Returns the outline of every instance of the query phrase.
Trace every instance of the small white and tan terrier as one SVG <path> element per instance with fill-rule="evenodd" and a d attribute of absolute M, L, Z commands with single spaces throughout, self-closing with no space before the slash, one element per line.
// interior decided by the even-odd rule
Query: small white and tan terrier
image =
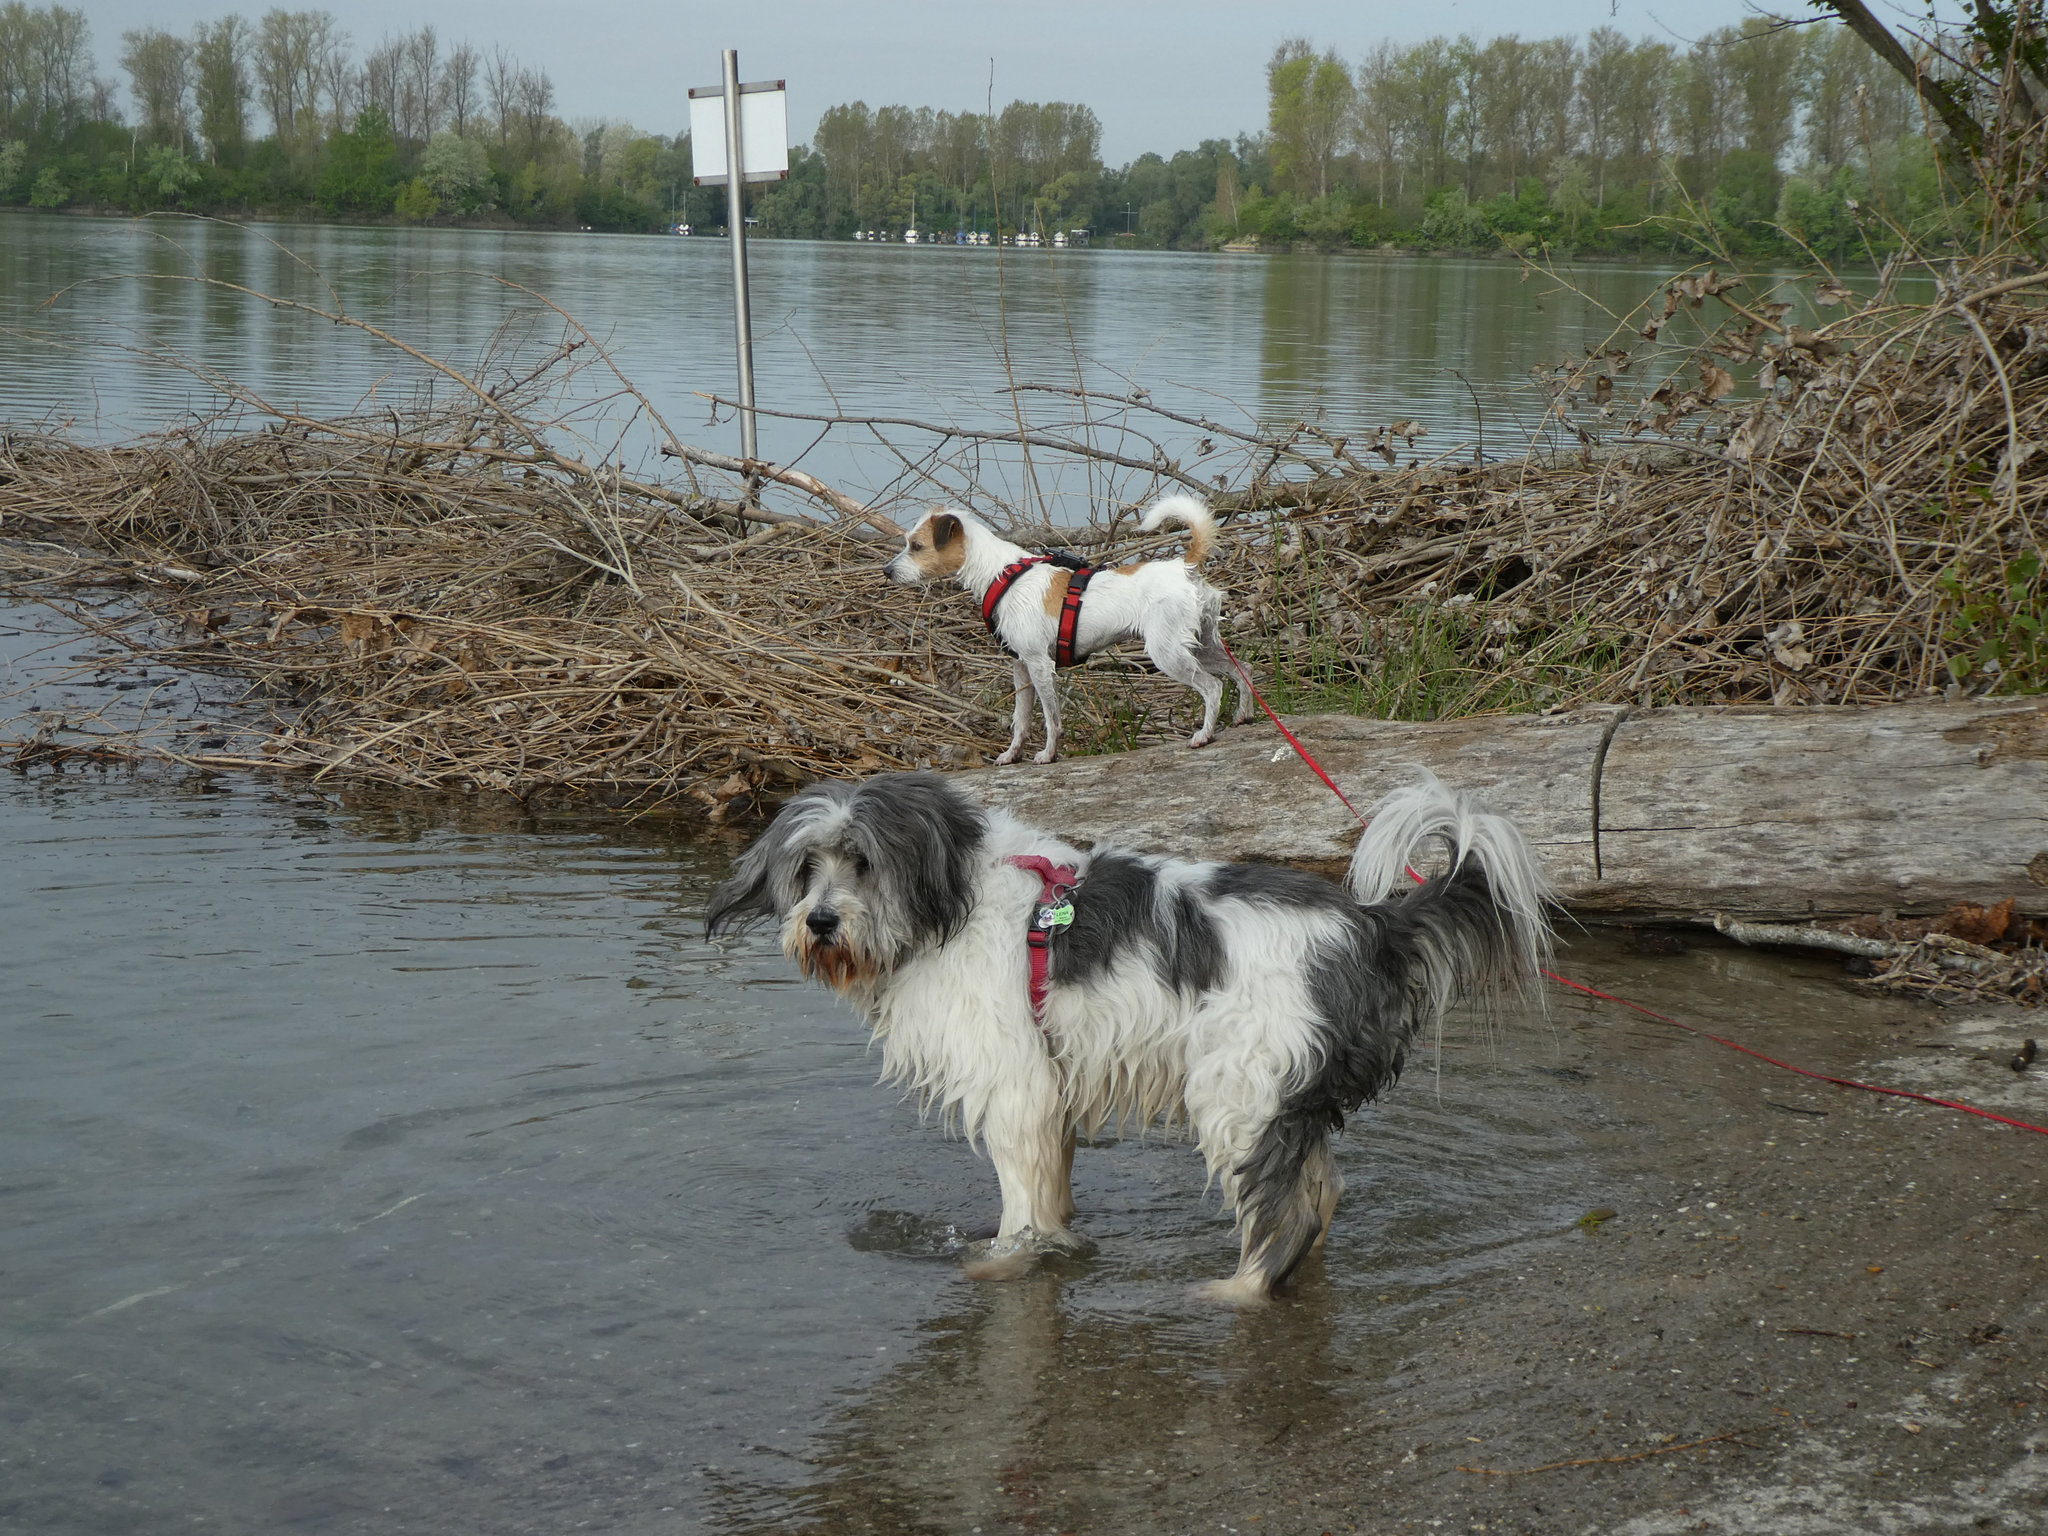
<path fill-rule="evenodd" d="M 1214 544 L 1215 520 L 1206 505 L 1191 495 L 1172 495 L 1150 507 L 1139 527 L 1148 533 L 1174 522 L 1190 531 L 1187 554 L 1101 569 L 1091 575 L 1070 646 L 1073 661 L 1127 638 L 1139 638 L 1159 672 L 1194 689 L 1204 701 L 1204 720 L 1188 744 L 1198 749 L 1216 738 L 1226 679 L 1237 682 L 1236 724 L 1252 713 L 1252 678 L 1223 645 L 1219 627 L 1222 596 L 1197 571 Z M 988 618 L 995 635 L 1015 657 L 1013 735 L 997 764 L 1014 763 L 1023 747 L 1035 694 L 1043 718 L 1045 745 L 1032 761 L 1049 765 L 1058 753 L 1062 717 L 1054 684 L 1060 620 L 1072 573 L 1057 563 L 1042 560 L 1014 578 Z M 989 589 L 1012 565 L 1038 558 L 960 509 L 940 509 L 926 514 L 907 532 L 904 549 L 884 567 L 890 579 L 907 585 L 952 580 L 984 602 Z"/>

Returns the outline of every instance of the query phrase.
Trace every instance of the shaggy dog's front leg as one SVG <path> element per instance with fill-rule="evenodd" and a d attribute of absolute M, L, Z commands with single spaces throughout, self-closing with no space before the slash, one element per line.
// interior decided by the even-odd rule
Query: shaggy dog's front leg
<path fill-rule="evenodd" d="M 1067 1226 L 1073 1210 L 1070 1179 L 1072 1145 L 1049 1070 L 1041 1092 L 1037 1083 L 1024 1093 L 1006 1092 L 990 1110 L 981 1134 L 997 1174 L 1002 1197 L 1002 1212 L 997 1234 L 987 1251 L 964 1266 L 972 1279 L 1010 1279 L 1028 1270 L 1043 1249 L 1072 1247 L 1076 1241 Z"/>

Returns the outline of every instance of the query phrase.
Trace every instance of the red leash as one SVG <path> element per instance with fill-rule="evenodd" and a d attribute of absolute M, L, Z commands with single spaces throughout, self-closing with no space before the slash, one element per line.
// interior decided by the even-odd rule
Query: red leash
<path fill-rule="evenodd" d="M 2048 1128 L 2005 1116 L 1963 1102 L 1827 1074 L 1777 1059 L 1756 1049 L 1545 969 L 1542 974 L 1554 983 L 1587 995 L 1626 1007 L 1646 1017 L 1665 1023 L 1795 1074 L 1845 1088 L 1913 1100 L 1958 1111 L 2026 1131 L 2048 1135 Z M 1252 684 L 1246 683 L 1251 695 L 1303 762 L 1307 764 L 1364 827 L 1369 823 Z M 1406 872 L 1420 884 L 1422 878 L 1411 868 Z M 1224 651 L 1234 663 L 1237 659 L 1224 642 Z"/>
<path fill-rule="evenodd" d="M 1548 979 L 1573 990 L 1626 1007 L 1644 1016 L 1676 1027 L 1793 1073 L 1842 1087 L 1913 1100 L 1956 1110 L 2020 1129 L 2048 1135 L 2048 1128 L 2004 1116 L 1961 1102 L 1921 1093 L 1834 1076 L 1780 1060 L 1755 1049 L 1635 1003 L 1549 971 L 1544 971 Z"/>

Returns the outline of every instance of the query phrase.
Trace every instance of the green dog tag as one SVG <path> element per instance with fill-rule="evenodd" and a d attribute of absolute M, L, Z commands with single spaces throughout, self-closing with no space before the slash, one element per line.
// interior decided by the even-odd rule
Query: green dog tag
<path fill-rule="evenodd" d="M 1038 926 L 1043 929 L 1052 930 L 1066 927 L 1074 921 L 1075 911 L 1070 900 L 1063 900 L 1056 905 L 1042 906 L 1038 914 Z"/>

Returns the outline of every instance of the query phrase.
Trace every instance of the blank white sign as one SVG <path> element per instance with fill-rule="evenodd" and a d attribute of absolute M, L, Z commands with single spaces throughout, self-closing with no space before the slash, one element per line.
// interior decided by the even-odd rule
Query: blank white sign
<path fill-rule="evenodd" d="M 788 176 L 787 92 L 778 84 L 772 88 L 741 86 L 740 103 L 744 182 L 775 182 Z M 701 92 L 693 89 L 689 98 L 693 178 L 697 185 L 724 185 L 728 176 L 723 92 L 714 87 Z"/>

